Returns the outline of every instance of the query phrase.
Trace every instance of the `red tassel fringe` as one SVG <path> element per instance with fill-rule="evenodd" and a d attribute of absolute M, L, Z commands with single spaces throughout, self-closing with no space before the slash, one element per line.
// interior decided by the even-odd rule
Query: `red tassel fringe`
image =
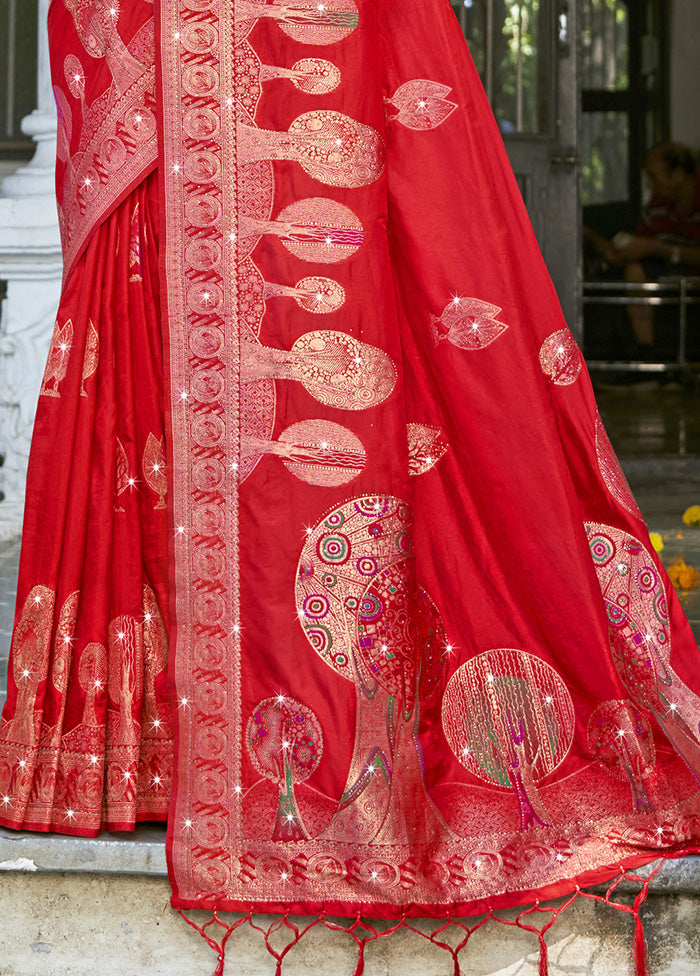
<path fill-rule="evenodd" d="M 545 937 L 560 915 L 580 897 L 607 904 L 612 908 L 632 915 L 635 925 L 632 953 L 636 976 L 648 976 L 648 961 L 643 925 L 640 912 L 647 898 L 650 883 L 664 863 L 663 858 L 646 877 L 625 873 L 623 868 L 603 895 L 577 888 L 563 903 L 542 905 L 538 899 L 514 918 L 503 917 L 490 910 L 478 919 L 464 920 L 448 916 L 430 933 L 421 930 L 406 916 L 391 924 L 360 918 L 350 919 L 344 924 L 329 920 L 323 915 L 307 920 L 304 926 L 293 921 L 288 913 L 278 918 L 266 929 L 255 922 L 252 911 L 227 924 L 215 910 L 207 922 L 200 926 L 179 909 L 180 916 L 195 929 L 217 955 L 217 965 L 212 976 L 224 976 L 226 948 L 230 936 L 242 926 L 248 926 L 261 934 L 268 952 L 275 960 L 275 976 L 281 976 L 285 958 L 309 931 L 319 926 L 330 931 L 337 931 L 354 940 L 357 952 L 357 964 L 352 976 L 363 976 L 365 965 L 365 950 L 370 943 L 388 938 L 400 929 L 408 930 L 449 953 L 453 966 L 453 976 L 462 976 L 460 956 L 473 934 L 488 922 L 517 928 L 533 933 L 539 941 L 539 976 L 549 976 L 548 951 Z M 612 899 L 621 883 L 625 880 L 641 884 L 632 905 Z M 457 930 L 462 938 L 453 945 L 445 940 L 444 936 Z M 277 945 L 282 942 L 282 949 L 273 947 L 273 939 Z M 545 924 L 535 924 L 542 918 Z"/>

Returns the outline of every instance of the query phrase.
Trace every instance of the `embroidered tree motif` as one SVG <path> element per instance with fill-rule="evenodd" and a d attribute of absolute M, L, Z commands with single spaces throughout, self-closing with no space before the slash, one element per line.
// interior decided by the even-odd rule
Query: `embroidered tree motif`
<path fill-rule="evenodd" d="M 588 742 L 590 751 L 607 771 L 616 778 L 628 781 L 632 792 L 633 809 L 637 813 L 649 813 L 654 809 L 643 782 L 650 775 L 655 765 L 655 753 L 652 730 L 649 721 L 643 713 L 628 701 L 607 701 L 598 706 L 589 719 L 588 728 Z"/>
<path fill-rule="evenodd" d="M 299 812 L 294 790 L 295 784 L 303 782 L 311 776 L 318 766 L 323 752 L 323 739 L 321 727 L 312 710 L 290 697 L 281 695 L 259 702 L 249 721 L 246 740 L 251 761 L 259 773 L 280 787 L 273 841 L 291 841 L 310 838 Z"/>
<path fill-rule="evenodd" d="M 586 523 L 591 555 L 605 603 L 612 657 L 623 685 L 634 703 L 653 716 L 675 750 L 700 784 L 700 699 L 671 668 L 671 642 L 668 607 L 664 586 L 653 557 L 636 538 L 618 528 L 594 523 Z"/>
<path fill-rule="evenodd" d="M 73 120 L 71 107 L 65 94 L 59 86 L 54 85 L 53 90 L 57 111 L 57 160 L 66 165 L 66 173 L 64 179 L 72 178 L 74 169 L 71 162 L 71 142 L 73 130 Z"/>
<path fill-rule="evenodd" d="M 335 90 L 341 82 L 341 73 L 337 66 L 326 60 L 310 58 L 298 60 L 290 69 L 272 65 L 260 65 L 260 82 L 281 78 L 290 80 L 296 88 L 308 94 L 327 94 Z"/>
<path fill-rule="evenodd" d="M 569 751 L 574 732 L 574 711 L 570 695 L 559 675 L 548 664 L 528 653 L 514 649 L 495 649 L 483 653 L 460 667 L 450 678 L 443 700 L 442 721 L 447 740 L 456 757 L 469 772 L 486 781 L 515 791 L 519 805 L 521 830 L 548 823 L 548 817 L 536 785 L 559 766 Z"/>
<path fill-rule="evenodd" d="M 286 34 L 298 42 L 313 45 L 327 45 L 339 42 L 351 34 L 357 26 L 359 17 L 355 0 L 274 0 L 270 4 L 257 0 L 238 0 L 234 6 L 234 15 L 236 23 L 236 41 L 239 45 L 250 31 L 257 20 L 264 17 L 275 20 Z"/>
<path fill-rule="evenodd" d="M 364 230 L 361 222 L 351 209 L 333 200 L 319 197 L 296 201 L 282 210 L 274 221 L 245 216 L 239 221 L 238 240 L 249 238 L 259 239 L 262 235 L 267 234 L 278 237 L 285 248 L 302 260 L 319 263 L 339 263 L 354 255 L 364 242 Z"/>
<path fill-rule="evenodd" d="M 406 128 L 422 131 L 436 129 L 447 120 L 457 107 L 456 103 L 449 101 L 446 97 L 453 90 L 449 86 L 423 79 L 418 79 L 402 84 L 392 97 L 386 100 L 387 105 L 398 109 L 398 115 L 388 115 L 387 121 L 397 121 Z"/>
<path fill-rule="evenodd" d="M 115 91 L 118 96 L 123 95 L 134 81 L 140 77 L 143 72 L 143 66 L 134 58 L 118 33 L 118 23 L 120 11 L 119 0 L 64 0 L 65 6 L 72 16 L 76 31 L 87 53 L 95 59 L 105 59 L 113 79 Z"/>
<path fill-rule="evenodd" d="M 367 186 L 379 178 L 384 170 L 385 152 L 381 137 L 376 130 L 341 113 L 327 110 L 317 110 L 300 116 L 292 122 L 287 131 L 263 130 L 243 122 L 238 124 L 238 134 L 240 158 L 244 163 L 266 160 L 285 160 L 297 162 L 307 174 L 322 183 L 336 187 L 355 188 Z"/>
<path fill-rule="evenodd" d="M 337 486 L 351 481 L 361 473 L 366 463 L 366 452 L 359 438 L 348 429 L 330 421 L 308 420 L 295 423 L 282 432 L 276 442 L 244 434 L 241 439 L 241 458 L 259 457 L 264 454 L 273 454 L 280 458 L 288 471 L 301 480 L 314 485 Z"/>
<path fill-rule="evenodd" d="M 447 653 L 444 627 L 434 603 L 416 582 L 413 560 L 407 559 L 396 563 L 375 575 L 362 597 L 357 612 L 357 641 L 362 664 L 388 695 L 390 704 L 391 789 L 388 807 L 381 827 L 375 838 L 377 843 L 391 843 L 408 836 L 425 840 L 449 831 L 425 791 L 422 772 L 422 760 L 418 744 L 421 700 L 427 700 L 438 690 L 442 690 Z M 414 809 L 417 796 L 421 796 L 420 812 Z"/>
<path fill-rule="evenodd" d="M 339 675 L 354 683 L 357 695 L 356 725 L 353 757 L 338 810 L 324 836 L 382 843 L 398 842 L 410 838 L 426 842 L 449 832 L 424 788 L 417 736 L 420 697 L 429 697 L 438 685 L 446 651 L 442 625 L 431 601 L 414 583 L 410 533 L 412 520 L 411 507 L 395 497 L 377 496 L 357 498 L 330 513 L 321 523 L 309 529 L 299 565 L 296 599 L 300 622 L 316 653 Z"/>
<path fill-rule="evenodd" d="M 436 344 L 445 339 L 459 348 L 472 351 L 484 348 L 492 343 L 507 330 L 508 326 L 497 319 L 502 309 L 492 304 L 473 298 L 455 297 L 445 308 L 440 317 L 431 317 L 431 330 Z"/>
<path fill-rule="evenodd" d="M 33 706 L 39 684 L 47 678 L 55 607 L 55 592 L 44 585 L 35 585 L 26 598 L 12 638 L 11 658 L 13 662 L 13 674 L 17 691 L 16 705 L 7 736 L 7 740 L 18 746 L 20 751 L 36 749 L 42 713 Z"/>
<path fill-rule="evenodd" d="M 339 283 L 329 278 L 317 276 L 310 276 L 299 281 L 293 286 L 270 282 L 265 282 L 263 288 L 263 295 L 264 299 L 287 297 L 296 301 L 300 308 L 313 314 L 330 314 L 340 309 L 345 304 L 345 291 Z"/>
<path fill-rule="evenodd" d="M 98 642 L 89 642 L 81 652 L 78 667 L 78 679 L 85 696 L 85 702 L 83 710 L 82 723 L 85 727 L 85 736 L 89 746 L 103 745 L 104 734 L 102 725 L 103 721 L 102 715 L 98 716 L 98 703 L 103 700 L 106 694 L 108 671 L 107 652 L 105 646 Z M 94 738 L 96 742 L 90 741 Z"/>
<path fill-rule="evenodd" d="M 243 383 L 249 383 L 267 379 L 296 380 L 320 403 L 337 409 L 364 410 L 383 402 L 393 392 L 397 377 L 396 369 L 390 357 L 381 349 L 359 341 L 342 332 L 320 330 L 303 334 L 289 350 L 266 347 L 253 342 L 241 342 Z"/>

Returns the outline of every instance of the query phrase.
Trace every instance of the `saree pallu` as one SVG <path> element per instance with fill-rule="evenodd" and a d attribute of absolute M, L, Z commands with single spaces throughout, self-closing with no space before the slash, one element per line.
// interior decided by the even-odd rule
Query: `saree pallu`
<path fill-rule="evenodd" d="M 37 660 L 68 633 L 74 674 L 113 614 L 137 622 L 146 648 L 146 614 L 170 647 L 168 687 L 176 751 L 167 843 L 174 907 L 390 918 L 457 916 L 561 895 L 649 861 L 699 849 L 700 708 L 697 647 L 604 431 L 579 349 L 564 323 L 487 103 L 447 0 L 290 0 L 178 0 L 155 6 L 157 85 L 148 89 L 147 3 L 85 2 L 52 7 L 61 66 L 76 106 L 88 88 L 87 53 L 93 58 L 102 134 L 91 142 L 74 126 L 59 144 L 69 265 L 64 308 L 83 263 L 104 255 L 109 231 L 145 193 L 150 221 L 155 181 L 134 189 L 153 166 L 153 138 L 158 137 L 160 300 L 155 272 L 155 231 L 132 253 L 152 301 L 131 361 L 151 370 L 147 408 L 138 407 L 122 482 L 81 451 L 90 480 L 101 482 L 105 525 L 116 526 L 140 453 L 150 449 L 125 523 L 139 542 L 123 572 L 124 547 L 113 547 L 111 583 L 129 576 L 130 596 L 110 597 L 101 622 L 61 631 L 60 598 L 46 615 Z M 21 706 L 13 691 L 4 721 L 37 715 L 50 682 L 46 665 Z M 55 585 L 31 551 L 22 563 L 20 608 L 33 587 Z M 143 658 L 160 716 L 158 667 Z M 56 491 L 67 512 L 74 506 L 65 478 Z M 137 609 L 147 583 L 158 611 Z M 75 542 L 75 559 L 90 551 L 90 534 Z M 47 465 L 35 464 L 29 482 L 46 477 Z M 115 277 L 132 275 L 122 253 Z M 164 358 L 154 350 L 162 323 Z"/>

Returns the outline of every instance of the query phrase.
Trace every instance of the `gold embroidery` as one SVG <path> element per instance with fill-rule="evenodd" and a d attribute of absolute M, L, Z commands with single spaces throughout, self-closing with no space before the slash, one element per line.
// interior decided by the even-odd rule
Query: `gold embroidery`
<path fill-rule="evenodd" d="M 132 217 L 130 231 L 129 256 L 130 282 L 137 283 L 143 281 L 141 270 L 141 246 L 139 205 L 137 202 Z"/>
<path fill-rule="evenodd" d="M 63 65 L 66 88 L 80 104 L 81 117 L 74 120 L 67 97 L 58 86 L 54 86 L 58 115 L 59 190 L 59 220 L 64 248 L 64 277 L 68 276 L 92 229 L 119 198 L 157 160 L 154 48 L 152 18 L 139 29 L 127 47 L 118 34 L 118 6 L 104 0 L 70 0 L 70 10 L 76 30 L 87 53 L 98 60 L 104 60 L 109 72 L 108 88 L 87 105 L 85 94 L 85 73 L 79 59 L 69 54 Z M 73 138 L 74 129 L 79 131 L 77 142 Z M 71 156 L 72 143 L 76 149 Z"/>
<path fill-rule="evenodd" d="M 346 333 L 331 331 L 317 331 L 303 334 L 289 351 L 269 348 L 250 342 L 241 342 L 243 383 L 252 383 L 266 378 L 298 380 L 314 398 L 325 405 L 340 409 L 361 410 L 375 406 L 385 400 L 393 391 L 397 377 L 396 369 L 388 355 L 378 348 L 359 341 Z"/>
<path fill-rule="evenodd" d="M 84 116 L 86 107 L 85 98 L 85 75 L 83 67 L 79 59 L 74 54 L 68 54 L 64 60 L 64 77 L 68 88 L 72 96 L 80 101 L 82 111 Z M 58 87 L 56 90 L 61 91 Z"/>
<path fill-rule="evenodd" d="M 6 738 L 28 748 L 35 747 L 38 735 L 40 716 L 35 710 L 35 702 L 38 685 L 47 678 L 54 612 L 55 596 L 53 590 L 41 585 L 35 585 L 26 597 L 22 612 L 13 634 L 11 653 L 13 662 L 13 674 L 17 689 L 17 702 Z"/>
<path fill-rule="evenodd" d="M 636 538 L 619 528 L 596 523 L 585 523 L 592 558 L 605 603 L 612 656 L 620 678 L 632 701 L 652 715 L 674 748 L 700 784 L 700 700 L 671 667 L 671 641 L 668 607 L 663 579 L 653 557 Z"/>
<path fill-rule="evenodd" d="M 142 724 L 143 732 L 150 737 L 167 738 L 169 730 L 168 716 L 162 717 L 159 711 L 156 690 L 156 679 L 167 667 L 168 645 L 167 632 L 154 591 L 146 584 L 143 588 L 143 604 L 144 622 L 143 627 L 145 679 Z"/>
<path fill-rule="evenodd" d="M 445 441 L 443 433 L 440 428 L 422 424 L 410 423 L 407 426 L 409 465 L 409 475 L 414 476 L 421 475 L 429 471 L 436 465 L 449 449 L 449 444 Z"/>
<path fill-rule="evenodd" d="M 502 308 L 478 299 L 455 297 L 445 308 L 440 318 L 431 317 L 431 329 L 436 346 L 442 340 L 446 339 L 459 348 L 466 350 L 477 350 L 488 346 L 507 330 L 508 326 L 497 319 Z"/>
<path fill-rule="evenodd" d="M 296 423 L 282 432 L 278 441 L 271 441 L 246 435 L 242 436 L 241 459 L 269 454 L 279 456 L 287 469 L 299 479 L 315 485 L 337 486 L 351 481 L 361 473 L 366 461 L 366 453 L 360 439 L 345 427 L 329 421 L 309 420 Z"/>
<path fill-rule="evenodd" d="M 70 319 L 61 327 L 56 323 L 40 392 L 41 395 L 59 398 L 61 394 L 58 389 L 59 385 L 66 375 L 68 367 L 74 332 L 72 320 Z M 53 383 L 52 388 L 47 384 Z"/>
<path fill-rule="evenodd" d="M 294 202 L 281 211 L 276 220 L 266 220 L 243 217 L 239 224 L 239 239 L 246 255 L 250 253 L 261 236 L 267 234 L 276 236 L 291 253 L 305 261 L 324 263 L 339 263 L 353 255 L 363 245 L 364 233 L 361 222 L 349 208 L 333 200 L 322 198 L 312 198 Z"/>
<path fill-rule="evenodd" d="M 118 33 L 119 0 L 64 0 L 66 9 L 71 13 L 77 33 L 87 53 L 92 57 L 98 59 L 104 58 L 112 75 L 114 87 L 118 96 L 123 95 L 133 83 L 142 75 L 144 68 L 133 56 Z"/>
<path fill-rule="evenodd" d="M 139 725 L 133 716 L 139 714 L 143 690 L 143 628 L 130 616 L 122 615 L 110 622 L 108 630 L 108 649 L 109 665 L 108 688 L 109 698 L 108 743 L 114 758 L 119 759 L 123 747 L 129 747 L 129 758 L 138 745 L 139 737 Z"/>
<path fill-rule="evenodd" d="M 155 509 L 163 509 L 167 506 L 165 500 L 168 486 L 166 472 L 166 462 L 163 438 L 157 439 L 153 434 L 149 433 L 143 456 L 143 474 L 148 485 L 159 497 Z"/>
<path fill-rule="evenodd" d="M 330 314 L 342 307 L 345 301 L 345 291 L 336 281 L 328 278 L 315 276 L 302 279 L 294 287 L 275 283 L 264 282 L 264 298 L 290 297 L 294 299 L 301 308 L 314 314 Z"/>
<path fill-rule="evenodd" d="M 582 370 L 582 357 L 579 347 L 570 332 L 562 328 L 545 339 L 540 349 L 539 356 L 540 365 L 544 373 L 556 385 L 570 385 L 577 380 Z"/>
<path fill-rule="evenodd" d="M 234 16 L 236 23 L 236 35 L 239 42 L 245 38 L 257 20 L 263 17 L 277 21 L 281 29 L 294 40 L 304 44 L 330 45 L 346 38 L 357 26 L 359 17 L 355 0 L 326 0 L 321 5 L 315 0 L 274 0 L 270 5 L 258 0 L 236 0 Z"/>
<path fill-rule="evenodd" d="M 129 473 L 128 459 L 124 448 L 119 438 L 117 438 L 115 452 L 115 465 L 116 483 L 115 487 L 117 500 L 128 488 L 133 486 L 135 482 Z M 115 511 L 120 512 L 124 511 L 123 505 L 115 505 Z"/>
<path fill-rule="evenodd" d="M 90 642 L 82 651 L 78 668 L 78 676 L 80 685 L 85 695 L 85 701 L 82 719 L 82 724 L 91 729 L 100 729 L 102 723 L 97 714 L 97 701 L 105 695 L 108 675 L 107 656 L 107 650 L 103 644 L 96 642 Z"/>
<path fill-rule="evenodd" d="M 64 696 L 67 689 L 69 672 L 73 653 L 74 631 L 78 608 L 79 592 L 75 591 L 67 598 L 62 607 L 56 628 L 54 643 L 54 655 L 52 669 L 52 682 L 60 696 Z"/>
<path fill-rule="evenodd" d="M 273 834 L 273 840 L 288 841 L 310 838 L 299 812 L 294 792 L 294 785 L 308 779 L 318 767 L 323 751 L 323 736 L 319 722 L 312 710 L 292 698 L 281 695 L 261 702 L 255 708 L 248 723 L 247 736 L 248 751 L 253 764 L 260 774 L 278 785 L 279 791 L 276 822 Z"/>
<path fill-rule="evenodd" d="M 351 188 L 366 186 L 379 178 L 384 170 L 384 147 L 380 136 L 374 129 L 338 112 L 319 110 L 302 115 L 292 122 L 287 132 L 264 130 L 242 123 L 238 126 L 239 151 L 243 162 L 266 160 L 286 160 L 298 162 L 308 175 L 325 184 Z"/>
<path fill-rule="evenodd" d="M 487 782 L 515 790 L 520 809 L 520 830 L 546 824 L 548 819 L 536 785 L 560 765 L 571 748 L 574 731 L 574 711 L 571 697 L 562 679 L 552 667 L 533 655 L 517 649 L 501 648 L 484 652 L 460 667 L 451 677 L 443 699 L 442 720 L 447 741 L 456 757 L 469 772 Z"/>
<path fill-rule="evenodd" d="M 590 752 L 614 778 L 628 781 L 632 794 L 632 802 L 635 813 L 648 813 L 654 810 L 643 781 L 652 773 L 656 763 L 655 750 L 652 729 L 646 716 L 629 701 L 605 701 L 597 707 L 590 717 L 588 725 L 588 743 Z"/>
<path fill-rule="evenodd" d="M 91 319 L 90 318 L 89 322 L 84 355 L 81 380 L 81 388 L 80 395 L 85 398 L 88 395 L 85 389 L 85 381 L 96 373 L 99 361 L 99 335 Z"/>
<path fill-rule="evenodd" d="M 355 744 L 346 787 L 337 812 L 322 835 L 324 839 L 358 840 L 364 844 L 398 844 L 412 837 L 425 842 L 452 834 L 425 790 L 416 743 L 420 712 L 419 699 L 431 697 L 439 686 L 445 656 L 444 629 L 431 599 L 415 585 L 410 538 L 412 514 L 408 504 L 386 495 L 351 499 L 308 531 L 298 567 L 296 602 L 299 620 L 313 649 L 335 672 L 354 683 L 358 697 Z"/>
<path fill-rule="evenodd" d="M 407 128 L 422 131 L 435 129 L 445 122 L 457 107 L 456 103 L 449 101 L 446 97 L 452 90 L 450 86 L 422 79 L 418 79 L 402 84 L 392 97 L 386 100 L 387 104 L 399 109 L 398 114 L 388 116 L 388 121 L 395 120 Z"/>
<path fill-rule="evenodd" d="M 630 488 L 619 461 L 610 442 L 602 420 L 597 412 L 595 423 L 595 448 L 599 469 L 604 482 L 614 499 L 627 511 L 639 519 L 643 517 Z"/>
<path fill-rule="evenodd" d="M 326 60 L 308 58 L 297 61 L 290 69 L 272 65 L 261 65 L 259 69 L 259 78 L 261 82 L 277 79 L 289 79 L 297 89 L 309 94 L 327 94 L 335 90 L 341 84 L 341 74 L 337 66 Z"/>
<path fill-rule="evenodd" d="M 49 726 L 44 720 L 42 724 L 37 765 L 54 771 L 58 765 L 58 756 L 66 704 L 66 694 L 73 655 L 74 632 L 79 600 L 79 591 L 69 594 L 62 607 L 56 624 L 53 645 L 53 658 L 51 668 L 51 682 L 56 693 L 55 699 L 59 704 L 54 713 L 56 721 L 55 725 Z M 50 803 L 50 796 L 43 799 Z"/>

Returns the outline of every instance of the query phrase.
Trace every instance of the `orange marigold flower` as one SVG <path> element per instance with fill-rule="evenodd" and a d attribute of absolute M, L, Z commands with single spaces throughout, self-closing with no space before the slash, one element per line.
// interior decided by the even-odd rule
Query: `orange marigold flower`
<path fill-rule="evenodd" d="M 674 587 L 680 590 L 688 590 L 700 587 L 700 572 L 693 566 L 685 563 L 683 559 L 679 558 L 668 568 L 668 574 Z"/>

